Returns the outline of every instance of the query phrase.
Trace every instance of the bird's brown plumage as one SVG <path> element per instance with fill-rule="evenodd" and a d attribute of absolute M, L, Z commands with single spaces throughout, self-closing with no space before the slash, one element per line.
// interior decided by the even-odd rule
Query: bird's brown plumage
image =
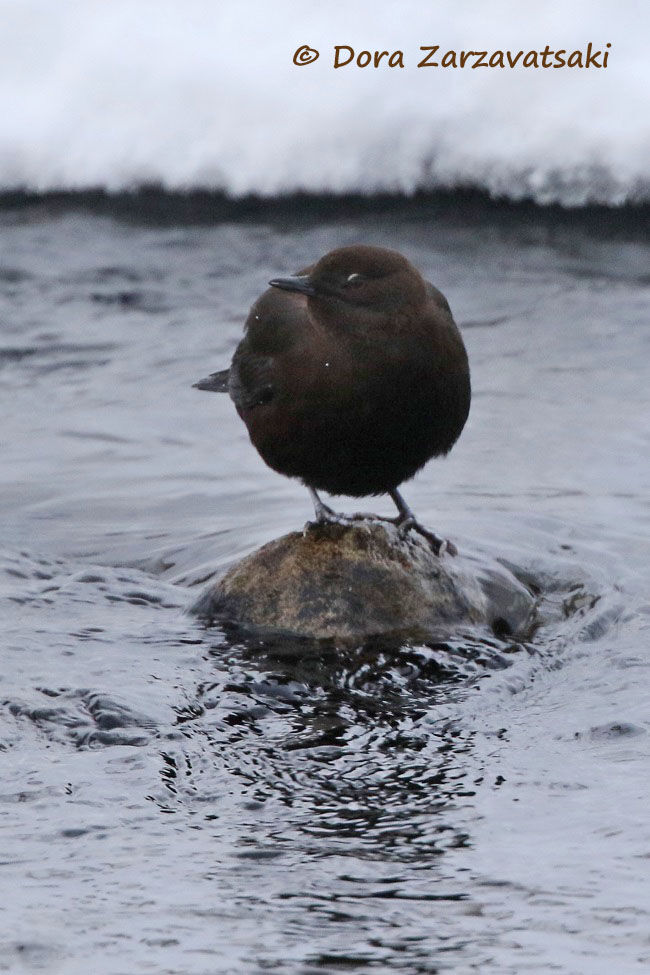
<path fill-rule="evenodd" d="M 257 450 L 270 467 L 288 476 L 300 478 L 307 486 L 337 494 L 360 496 L 386 493 L 414 475 L 430 458 L 449 452 L 466 422 L 470 401 L 469 369 L 464 345 L 445 298 L 398 253 L 374 247 L 357 246 L 337 249 L 294 278 L 280 279 L 254 303 L 247 320 L 245 337 L 236 350 L 228 376 L 228 390 Z M 226 376 L 224 372 L 203 383 L 203 388 L 224 388 Z M 303 294 L 297 288 L 313 289 L 314 294 Z"/>

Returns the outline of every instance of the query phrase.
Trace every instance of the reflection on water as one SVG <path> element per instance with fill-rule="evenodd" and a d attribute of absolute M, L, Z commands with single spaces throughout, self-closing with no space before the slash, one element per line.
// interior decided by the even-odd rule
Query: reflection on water
<path fill-rule="evenodd" d="M 87 214 L 48 216 L 25 211 L 1 214 L 9 258 L 0 275 L 0 386 L 3 396 L 0 584 L 2 641 L 1 796 L 5 901 L 0 968 L 76 972 L 141 972 L 373 971 L 643 971 L 647 966 L 647 684 L 650 440 L 647 302 L 643 245 L 513 225 L 467 230 L 451 221 L 392 220 L 389 233 L 376 216 L 293 226 L 290 234 L 273 223 L 162 227 L 128 226 Z M 343 650 L 325 642 L 263 640 L 229 629 L 206 629 L 184 612 L 206 580 L 263 542 L 299 525 L 311 514 L 303 490 L 263 467 L 228 401 L 191 390 L 194 379 L 227 363 L 247 308 L 271 275 L 303 265 L 335 245 L 362 240 L 401 249 L 445 291 L 464 332 L 473 368 L 474 402 L 468 428 L 447 461 L 431 464 L 404 492 L 419 514 L 467 550 L 498 558 L 539 596 L 540 624 L 525 644 L 473 628 L 414 647 L 376 641 Z"/>

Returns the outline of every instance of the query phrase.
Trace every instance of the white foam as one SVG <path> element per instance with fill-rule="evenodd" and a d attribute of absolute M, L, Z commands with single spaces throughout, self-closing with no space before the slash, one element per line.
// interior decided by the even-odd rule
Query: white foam
<path fill-rule="evenodd" d="M 626 0 L 578 0 L 530 5 L 517 0 L 354 0 L 324 4 L 317 0 L 82 0 L 0 0 L 0 189 L 127 188 L 154 181 L 170 189 L 213 188 L 236 196 L 249 193 L 402 191 L 471 185 L 499 194 L 572 204 L 650 200 L 650 146 L 647 99 L 650 4 Z M 416 69 L 420 45 L 439 44 L 441 50 L 585 48 L 590 40 L 599 50 L 611 43 L 608 69 Z M 332 68 L 333 45 L 348 44 L 357 50 L 404 50 L 405 68 Z M 301 43 L 321 50 L 316 63 L 295 68 L 291 55 Z"/>

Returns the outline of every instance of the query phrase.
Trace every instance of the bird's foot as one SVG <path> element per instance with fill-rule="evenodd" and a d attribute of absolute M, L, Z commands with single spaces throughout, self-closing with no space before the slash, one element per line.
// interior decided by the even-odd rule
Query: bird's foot
<path fill-rule="evenodd" d="M 347 516 L 341 513 L 336 512 L 322 501 L 314 492 L 315 497 L 313 497 L 315 513 L 315 520 L 306 522 L 304 533 L 313 528 L 325 525 L 330 525 L 349 526 L 352 520 Z"/>
<path fill-rule="evenodd" d="M 401 537 L 405 538 L 408 532 L 412 530 L 423 536 L 429 543 L 435 554 L 440 556 L 446 552 L 453 556 L 458 554 L 457 548 L 451 541 L 442 539 L 421 524 L 416 518 L 414 514 L 397 489 L 392 489 L 389 493 L 399 512 L 399 516 L 393 520 Z"/>
<path fill-rule="evenodd" d="M 348 517 L 350 521 L 362 521 L 366 520 L 371 521 L 385 521 L 395 523 L 395 519 L 390 517 L 380 515 L 370 512 L 358 512 L 346 517 Z"/>
<path fill-rule="evenodd" d="M 315 521 L 305 523 L 304 534 L 311 529 L 325 525 L 333 525 L 348 527 L 359 521 L 372 521 L 387 522 L 395 525 L 401 538 L 405 539 L 409 531 L 415 531 L 427 540 L 435 554 L 439 556 L 445 553 L 452 555 L 457 555 L 457 548 L 451 541 L 442 539 L 421 524 L 399 493 L 396 489 L 390 492 L 399 512 L 398 517 L 387 517 L 368 512 L 358 513 L 347 515 L 336 512 L 322 501 L 315 488 L 308 487 L 314 505 Z"/>
<path fill-rule="evenodd" d="M 397 527 L 400 537 L 405 538 L 409 531 L 415 531 L 428 541 L 432 549 L 437 556 L 441 556 L 446 553 L 452 556 L 458 555 L 458 550 L 454 543 L 449 540 L 441 538 L 418 522 L 412 514 L 405 517 L 401 516 L 393 520 Z"/>
<path fill-rule="evenodd" d="M 440 556 L 446 553 L 452 556 L 458 555 L 457 547 L 450 540 L 441 538 L 421 524 L 412 514 L 393 517 L 379 515 L 369 512 L 365 513 L 361 512 L 348 516 L 340 515 L 341 523 L 346 524 L 356 521 L 376 521 L 390 523 L 396 527 L 401 538 L 406 538 L 409 531 L 415 531 L 427 540 L 435 554 Z"/>

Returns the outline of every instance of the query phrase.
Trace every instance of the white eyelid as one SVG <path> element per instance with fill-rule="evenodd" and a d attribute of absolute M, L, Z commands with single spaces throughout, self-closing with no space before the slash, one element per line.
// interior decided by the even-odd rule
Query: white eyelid
<path fill-rule="evenodd" d="M 362 276 L 358 273 L 351 273 L 347 278 L 347 283 L 350 283 Z"/>

